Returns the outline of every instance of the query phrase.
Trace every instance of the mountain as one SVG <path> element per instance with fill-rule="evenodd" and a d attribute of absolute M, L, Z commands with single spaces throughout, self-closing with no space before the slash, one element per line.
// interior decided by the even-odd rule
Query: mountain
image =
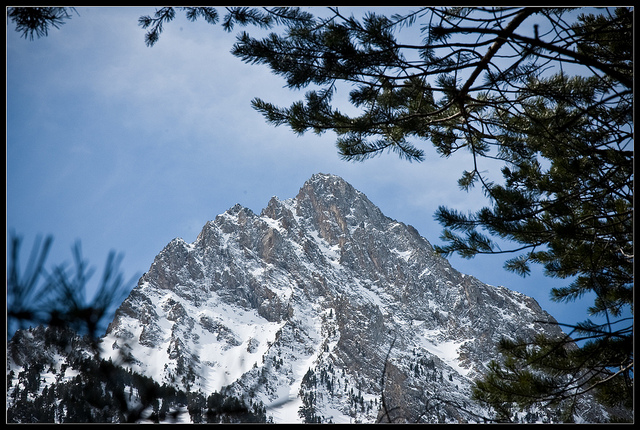
<path fill-rule="evenodd" d="M 536 334 L 563 335 L 555 320 L 531 298 L 503 287 L 490 286 L 451 267 L 413 227 L 386 217 L 368 198 L 338 176 L 316 173 L 304 184 L 295 198 L 284 200 L 273 197 L 259 215 L 238 204 L 206 224 L 193 244 L 175 238 L 156 257 L 153 263 L 117 311 L 101 342 L 103 360 L 123 364 L 129 371 L 148 378 L 161 386 L 175 387 L 188 393 L 222 393 L 250 404 L 264 405 L 263 413 L 274 422 L 481 422 L 488 412 L 471 399 L 471 382 L 485 371 L 488 361 L 498 358 L 495 348 L 501 338 L 529 337 Z M 602 419 L 599 409 L 586 405 L 577 408 L 577 420 L 598 421 Z M 8 360 L 18 374 L 25 357 Z M 550 417 L 554 411 L 540 410 L 540 416 Z"/>

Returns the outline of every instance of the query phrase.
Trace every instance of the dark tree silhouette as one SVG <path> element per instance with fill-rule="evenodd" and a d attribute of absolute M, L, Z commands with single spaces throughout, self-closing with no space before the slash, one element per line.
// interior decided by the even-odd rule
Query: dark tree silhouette
<path fill-rule="evenodd" d="M 7 16 L 16 26 L 16 31 L 21 32 L 25 39 L 34 40 L 34 34 L 38 38 L 48 36 L 50 27 L 58 29 L 64 24 L 66 19 L 71 19 L 72 16 L 70 12 L 75 12 L 75 8 L 63 7 L 9 7 L 7 10 Z"/>
<path fill-rule="evenodd" d="M 11 232 L 10 239 L 10 250 L 7 268 L 7 333 L 10 337 L 16 329 L 32 325 L 45 325 L 55 327 L 68 327 L 80 334 L 95 339 L 101 336 L 115 308 L 120 305 L 135 283 L 137 275 L 126 281 L 119 268 L 123 255 L 118 255 L 113 251 L 108 255 L 103 272 L 92 299 L 87 302 L 86 293 L 95 270 L 83 259 L 80 242 L 76 242 L 72 250 L 74 265 L 73 269 L 66 264 L 57 264 L 47 271 L 46 261 L 53 239 L 50 235 L 44 239 L 37 237 L 31 250 L 29 259 L 25 267 L 21 267 L 20 255 L 22 239 Z"/>

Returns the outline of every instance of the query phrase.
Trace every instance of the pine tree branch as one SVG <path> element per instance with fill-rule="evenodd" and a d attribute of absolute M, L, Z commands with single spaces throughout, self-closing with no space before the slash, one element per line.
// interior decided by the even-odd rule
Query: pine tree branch
<path fill-rule="evenodd" d="M 591 67 L 601 71 L 617 80 L 623 85 L 628 88 L 633 88 L 633 79 L 618 71 L 607 64 L 594 60 L 593 58 L 569 49 L 557 45 L 553 43 L 548 43 L 544 42 L 539 39 L 532 38 L 512 33 L 507 35 L 515 40 L 523 42 L 529 46 L 533 46 L 571 58 L 575 63 Z M 460 27 L 447 30 L 451 33 L 461 33 L 470 32 L 486 34 L 494 34 L 499 37 L 503 37 L 505 31 L 486 28 L 463 28 Z M 549 59 L 558 60 L 550 56 Z M 504 44 L 505 40 L 499 45 Z M 501 40 L 499 39 L 496 44 Z"/>
<path fill-rule="evenodd" d="M 512 37 L 515 30 L 524 20 L 533 14 L 538 12 L 541 9 L 535 8 L 525 8 L 517 14 L 511 22 L 502 30 L 496 32 L 498 38 L 489 49 L 476 68 L 460 90 L 459 97 L 464 98 L 479 75 L 488 65 L 491 60 L 498 51 L 507 41 L 509 37 Z"/>

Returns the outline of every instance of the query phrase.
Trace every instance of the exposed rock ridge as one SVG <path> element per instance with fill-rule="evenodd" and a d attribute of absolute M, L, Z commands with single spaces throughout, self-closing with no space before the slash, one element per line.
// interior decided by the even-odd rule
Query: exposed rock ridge
<path fill-rule="evenodd" d="M 426 421 L 475 421 L 484 411 L 470 399 L 470 381 L 484 371 L 487 361 L 496 358 L 495 343 L 502 337 L 512 338 L 533 333 L 563 334 L 555 322 L 533 299 L 502 287 L 489 286 L 452 268 L 414 228 L 385 216 L 367 197 L 338 176 L 316 173 L 303 185 L 295 198 L 284 200 L 273 197 L 259 215 L 237 204 L 205 225 L 193 244 L 176 238 L 163 249 L 116 314 L 104 340 L 106 357 L 124 349 L 130 351 L 135 370 L 163 381 L 209 392 L 226 387 L 238 395 L 251 395 L 263 401 L 276 422 L 316 419 L 326 422 L 375 421 L 380 413 L 382 390 L 395 418 Z M 429 404 L 429 399 L 440 399 L 437 405 Z M 385 368 L 385 386 L 380 386 Z"/>

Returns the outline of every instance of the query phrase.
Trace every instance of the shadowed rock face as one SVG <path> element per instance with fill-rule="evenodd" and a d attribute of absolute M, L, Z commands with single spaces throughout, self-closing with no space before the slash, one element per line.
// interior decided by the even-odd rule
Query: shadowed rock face
<path fill-rule="evenodd" d="M 238 395 L 250 395 L 264 402 L 276 422 L 314 416 L 325 422 L 405 420 L 409 422 L 474 421 L 485 412 L 469 398 L 472 379 L 483 372 L 488 361 L 497 358 L 495 344 L 502 337 L 511 338 L 542 333 L 562 335 L 554 320 L 533 299 L 501 287 L 489 286 L 452 268 L 414 228 L 386 217 L 366 196 L 335 175 L 316 174 L 304 184 L 295 198 L 284 200 L 273 197 L 259 215 L 238 204 L 206 224 L 193 244 L 176 238 L 164 248 L 118 311 L 105 336 L 106 357 L 126 346 L 135 359 L 135 370 L 164 382 L 209 392 L 225 387 Z M 382 409 L 381 396 L 384 391 L 387 413 Z"/>

